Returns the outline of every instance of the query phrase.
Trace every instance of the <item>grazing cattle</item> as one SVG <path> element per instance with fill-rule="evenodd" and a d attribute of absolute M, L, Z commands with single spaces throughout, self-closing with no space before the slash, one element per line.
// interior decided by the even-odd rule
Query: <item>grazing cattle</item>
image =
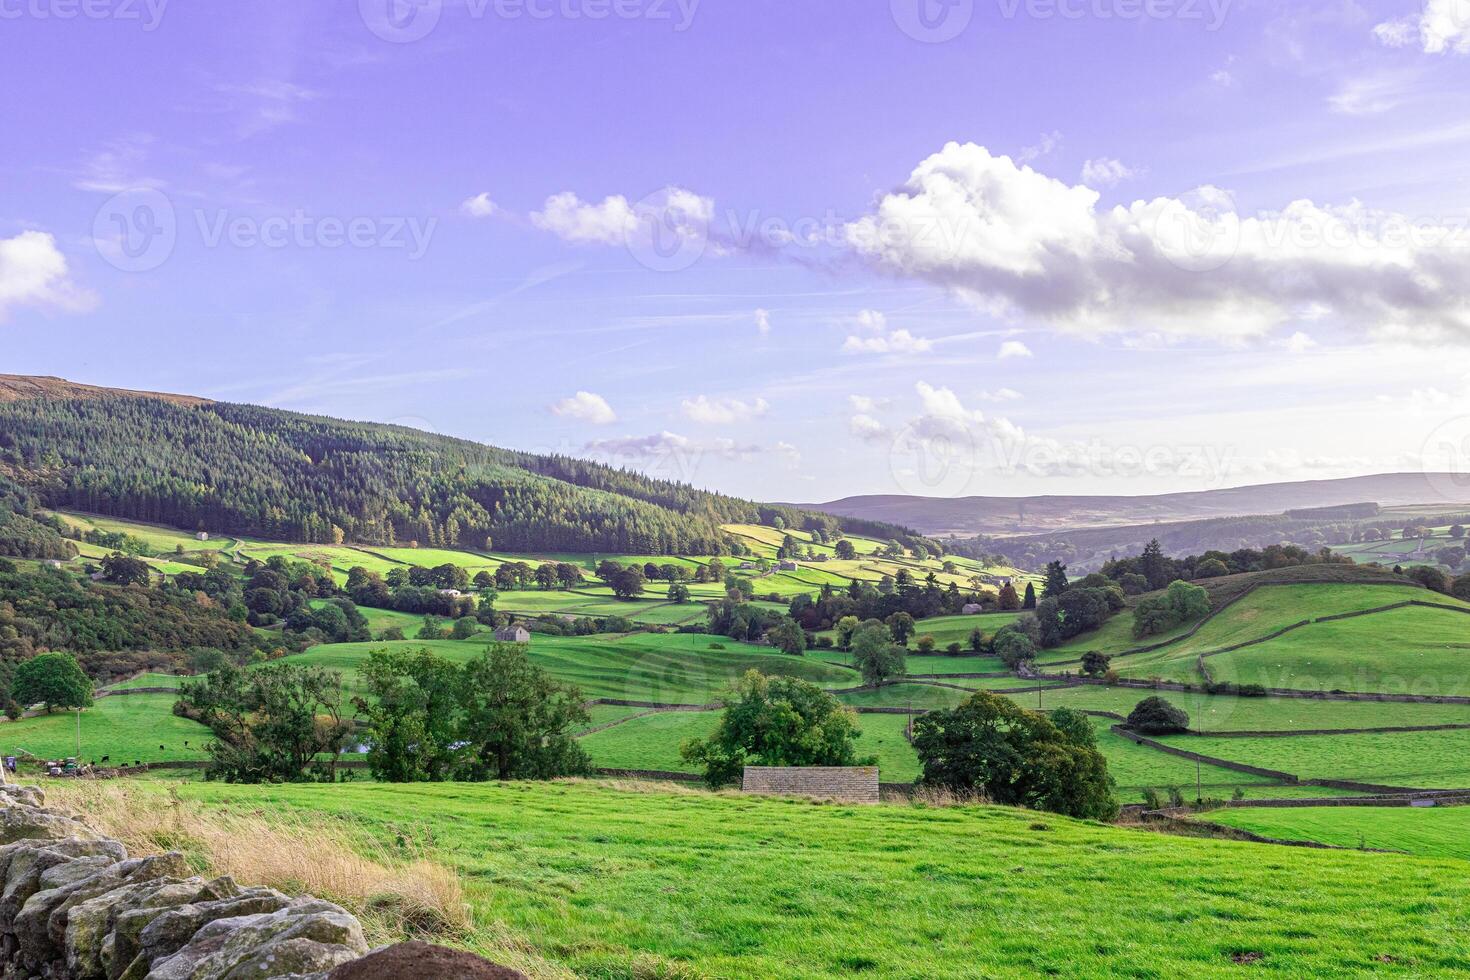
<path fill-rule="evenodd" d="M 110 762 L 110 756 L 105 756 L 101 758 L 101 762 L 105 764 Z"/>

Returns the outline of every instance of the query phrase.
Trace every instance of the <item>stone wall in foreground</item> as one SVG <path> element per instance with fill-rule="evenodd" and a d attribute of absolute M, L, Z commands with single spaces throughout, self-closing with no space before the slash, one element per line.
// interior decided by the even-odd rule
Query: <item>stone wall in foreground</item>
<path fill-rule="evenodd" d="M 193 875 L 179 852 L 131 859 L 122 844 L 101 835 L 71 817 L 46 809 L 39 788 L 0 785 L 0 977 L 4 980 L 222 980 L 238 978 L 318 980 L 348 976 L 387 976 L 370 969 L 384 955 L 416 955 L 405 947 L 426 945 L 406 944 L 370 955 L 360 922 L 339 906 L 307 896 L 293 898 L 270 888 L 241 886 L 229 877 L 207 878 Z M 462 963 L 450 974 L 410 969 L 416 977 L 522 976 L 480 961 L 472 970 Z"/>
<path fill-rule="evenodd" d="M 746 766 L 743 773 L 742 788 L 745 792 L 768 795 L 797 796 L 851 803 L 878 803 L 880 798 L 878 767 L 762 767 Z"/>

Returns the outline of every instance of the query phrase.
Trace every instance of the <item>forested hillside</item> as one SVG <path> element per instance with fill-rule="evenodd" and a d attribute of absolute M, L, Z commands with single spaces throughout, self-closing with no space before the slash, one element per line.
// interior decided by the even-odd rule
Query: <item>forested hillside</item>
<path fill-rule="evenodd" d="M 525 454 L 394 426 L 341 421 L 251 406 L 209 402 L 189 403 L 87 390 L 87 397 L 31 397 L 0 404 L 0 473 L 29 488 L 47 505 L 187 528 L 300 542 L 418 543 L 476 549 L 618 552 L 649 554 L 726 554 L 740 548 L 719 526 L 724 523 L 768 523 L 778 515 L 792 527 L 837 526 L 838 519 L 778 506 L 765 506 L 573 458 Z M 898 529 L 857 522 L 854 530 L 910 539 Z"/>

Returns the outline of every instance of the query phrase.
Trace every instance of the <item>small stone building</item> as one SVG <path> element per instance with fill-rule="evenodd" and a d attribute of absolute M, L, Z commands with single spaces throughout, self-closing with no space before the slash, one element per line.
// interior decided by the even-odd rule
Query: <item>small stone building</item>
<path fill-rule="evenodd" d="M 766 767 L 746 766 L 743 771 L 742 788 L 744 792 L 762 795 L 793 796 L 847 803 L 880 803 L 879 767 Z"/>
<path fill-rule="evenodd" d="M 497 628 L 493 635 L 496 642 L 517 643 L 530 643 L 530 632 L 518 624 Z"/>
<path fill-rule="evenodd" d="M 978 603 L 968 603 L 963 606 L 961 612 L 965 615 L 979 614 L 984 612 L 984 606 Z"/>

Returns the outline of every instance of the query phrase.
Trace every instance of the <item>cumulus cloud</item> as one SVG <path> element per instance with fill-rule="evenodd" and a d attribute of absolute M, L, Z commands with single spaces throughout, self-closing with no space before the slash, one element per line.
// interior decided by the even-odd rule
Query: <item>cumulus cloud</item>
<path fill-rule="evenodd" d="M 870 414 L 888 407 L 890 400 L 855 394 L 848 396 L 849 404 L 854 412 Z"/>
<path fill-rule="evenodd" d="M 1470 252 L 1464 231 L 1417 222 L 1354 205 L 1332 208 L 1301 199 L 1270 215 L 1241 216 L 1226 193 L 1208 186 L 1182 198 L 1160 198 L 1099 210 L 1097 192 L 1083 185 L 1072 186 L 972 144 L 951 143 L 915 168 L 904 188 L 883 198 L 873 213 L 845 227 L 849 245 L 879 269 L 939 284 L 987 308 L 999 307 L 1081 335 L 1157 332 L 1171 336 L 1208 335 L 1229 339 L 1258 336 L 1292 320 L 1296 311 L 1314 305 L 1327 308 L 1346 325 L 1386 335 L 1407 331 L 1418 337 L 1470 336 Z"/>
<path fill-rule="evenodd" d="M 1470 0 L 1426 0 L 1419 14 L 1378 24 L 1372 33 L 1379 42 L 1391 47 L 1402 47 L 1418 44 L 1425 53 L 1436 54 L 1448 53 L 1463 54 L 1470 53 Z"/>
<path fill-rule="evenodd" d="M 9 239 L 0 239 L 0 321 L 4 321 L 12 309 L 24 306 L 55 309 L 76 312 L 92 308 L 97 300 L 93 294 L 77 286 L 71 281 L 67 260 L 57 247 L 54 237 L 50 234 L 32 230 L 23 232 Z"/>
<path fill-rule="evenodd" d="M 870 309 L 865 309 L 859 312 L 855 320 L 858 327 L 871 332 L 882 333 L 886 331 L 887 325 L 887 316 L 882 312 Z"/>
<path fill-rule="evenodd" d="M 726 424 L 748 420 L 765 415 L 769 409 L 769 405 L 764 398 L 757 398 L 749 402 L 734 398 L 712 399 L 702 394 L 693 399 L 686 399 L 681 402 L 681 410 L 686 417 L 697 422 L 712 424 Z"/>
<path fill-rule="evenodd" d="M 763 308 L 757 308 L 754 313 L 755 322 L 758 332 L 762 335 L 766 335 L 770 333 L 772 327 L 771 323 L 770 312 Z"/>
<path fill-rule="evenodd" d="M 778 441 L 774 449 L 775 454 L 791 469 L 799 468 L 802 458 L 799 449 L 792 444 L 782 441 Z"/>
<path fill-rule="evenodd" d="M 932 349 L 933 344 L 931 340 L 913 335 L 909 330 L 900 328 L 882 335 L 870 337 L 848 336 L 842 348 L 846 353 L 922 353 Z"/>
<path fill-rule="evenodd" d="M 498 207 L 490 198 L 488 192 L 483 192 L 465 200 L 461 205 L 461 211 L 468 216 L 478 218 L 487 218 L 497 213 Z"/>
<path fill-rule="evenodd" d="M 531 214 L 531 221 L 535 226 L 576 244 L 628 245 L 650 239 L 657 233 L 702 238 L 708 235 L 708 225 L 714 214 L 713 200 L 681 188 L 670 187 L 635 204 L 620 195 L 611 195 L 596 203 L 584 201 L 573 192 L 564 192 L 548 197 L 541 210 Z"/>
<path fill-rule="evenodd" d="M 1111 186 L 1139 175 L 1139 171 L 1114 158 L 1104 157 L 1085 161 L 1081 171 L 1081 179 L 1084 184 L 1091 186 Z"/>
<path fill-rule="evenodd" d="M 860 411 L 849 419 L 849 431 L 855 437 L 864 441 L 875 442 L 883 441 L 889 438 L 890 434 L 886 425 L 876 418 Z"/>
<path fill-rule="evenodd" d="M 578 391 L 575 395 L 564 399 L 552 405 L 549 409 L 557 416 L 577 419 L 597 425 L 610 424 L 617 421 L 617 416 L 609 404 L 601 395 L 585 391 Z"/>
<path fill-rule="evenodd" d="M 1025 343 L 1015 340 L 1007 340 L 1000 345 L 997 355 L 998 359 L 1029 358 L 1034 354 Z"/>

